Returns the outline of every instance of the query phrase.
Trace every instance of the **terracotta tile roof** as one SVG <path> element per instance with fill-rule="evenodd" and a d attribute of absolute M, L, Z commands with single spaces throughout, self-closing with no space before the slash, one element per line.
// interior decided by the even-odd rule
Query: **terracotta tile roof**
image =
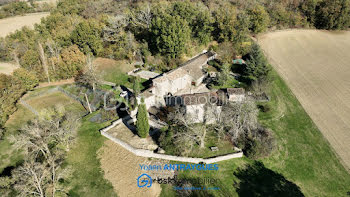
<path fill-rule="evenodd" d="M 184 63 L 181 68 L 182 68 L 187 71 L 188 75 L 189 75 L 195 80 L 200 79 L 204 74 L 202 67 L 207 64 L 207 60 L 211 57 L 215 55 L 214 53 L 210 52 L 206 52 Z"/>
<path fill-rule="evenodd" d="M 151 81 L 160 83 L 167 80 L 168 80 L 166 76 L 166 73 L 162 74 L 164 75 L 161 75 Z"/>
<path fill-rule="evenodd" d="M 180 68 L 174 70 L 167 73 L 167 75 L 166 75 L 168 79 L 169 80 L 171 81 L 182 77 L 186 75 L 187 73 L 185 69 L 184 71 L 184 69 L 180 67 Z"/>
<path fill-rule="evenodd" d="M 174 80 L 183 76 L 187 75 L 191 76 L 194 80 L 200 79 L 204 74 L 202 68 L 202 66 L 206 64 L 208 59 L 216 54 L 211 52 L 207 52 L 191 59 L 183 64 L 178 68 L 168 72 L 159 77 L 154 79 L 153 81 L 156 82 L 160 83 L 167 80 Z"/>

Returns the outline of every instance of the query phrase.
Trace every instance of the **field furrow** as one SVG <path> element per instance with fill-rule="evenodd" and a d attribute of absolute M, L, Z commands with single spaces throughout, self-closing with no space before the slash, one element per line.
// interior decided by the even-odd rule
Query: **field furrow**
<path fill-rule="evenodd" d="M 312 30 L 291 30 L 269 33 L 260 36 L 258 41 L 268 57 L 272 65 L 285 80 L 304 108 L 345 164 L 349 170 L 350 164 L 350 52 L 350 32 L 331 32 Z"/>

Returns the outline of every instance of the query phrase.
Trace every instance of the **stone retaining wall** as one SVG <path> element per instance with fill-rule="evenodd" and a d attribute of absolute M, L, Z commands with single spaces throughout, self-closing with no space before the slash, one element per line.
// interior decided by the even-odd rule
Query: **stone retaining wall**
<path fill-rule="evenodd" d="M 137 156 L 139 156 L 149 158 L 154 158 L 173 161 L 187 162 L 190 163 L 208 163 L 206 164 L 214 163 L 235 158 L 238 158 L 243 157 L 243 152 L 234 153 L 226 155 L 220 156 L 215 157 L 207 159 L 200 158 L 184 157 L 170 155 L 155 153 L 153 151 L 141 149 L 134 148 L 134 147 L 119 139 L 114 137 L 111 135 L 107 133 L 107 131 L 121 123 L 122 123 L 122 119 L 118 119 L 120 120 L 115 121 L 109 126 L 101 130 L 100 131 L 102 135 L 116 143 L 124 148 Z"/>

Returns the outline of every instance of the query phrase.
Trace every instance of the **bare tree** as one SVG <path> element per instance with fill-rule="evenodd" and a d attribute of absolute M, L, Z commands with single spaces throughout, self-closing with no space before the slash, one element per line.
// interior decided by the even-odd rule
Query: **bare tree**
<path fill-rule="evenodd" d="M 135 11 L 136 12 L 131 12 L 130 16 L 131 20 L 132 23 L 137 26 L 144 28 L 150 28 L 150 27 L 152 20 L 153 16 L 151 10 L 150 4 L 149 3 L 147 4 L 141 8 Z"/>
<path fill-rule="evenodd" d="M 60 184 L 60 181 L 67 178 L 71 176 L 71 172 L 70 168 L 62 168 L 63 158 L 63 154 L 56 152 L 47 160 L 39 161 L 36 155 L 29 155 L 22 165 L 15 169 L 12 174 L 13 180 L 16 180 L 14 187 L 19 192 L 21 196 L 38 196 L 42 197 L 47 196 L 56 196 L 57 193 L 64 194 L 68 194 L 68 189 L 64 185 Z"/>
<path fill-rule="evenodd" d="M 16 63 L 18 65 L 20 65 L 19 57 L 21 53 L 22 55 L 27 49 L 27 48 L 24 44 L 19 42 L 20 41 L 16 41 L 11 44 L 11 51 L 10 53 L 13 59 Z"/>
<path fill-rule="evenodd" d="M 251 87 L 252 91 L 254 91 L 255 94 L 261 94 L 266 93 L 268 88 L 270 85 L 270 81 L 266 79 L 259 79 L 261 80 L 257 80 L 253 82 Z"/>
<path fill-rule="evenodd" d="M 127 18 L 123 15 L 117 15 L 119 16 L 111 17 L 109 18 L 108 23 L 104 29 L 103 32 L 103 39 L 108 42 L 118 42 L 120 39 L 121 34 L 124 30 L 128 23 Z"/>
<path fill-rule="evenodd" d="M 16 180 L 15 188 L 24 196 L 32 195 L 37 196 L 46 196 L 49 194 L 54 197 L 57 192 L 66 193 L 65 187 L 60 184 L 60 180 L 70 176 L 70 172 L 69 168 L 62 168 L 62 164 L 64 160 L 64 154 L 72 143 L 78 126 L 78 120 L 76 116 L 66 113 L 63 107 L 57 107 L 53 109 L 48 109 L 41 112 L 38 118 L 27 124 L 18 135 L 12 136 L 11 140 L 15 142 L 15 146 L 25 150 L 27 154 L 27 160 L 19 168 L 15 170 L 14 177 Z"/>
<path fill-rule="evenodd" d="M 59 58 L 60 56 L 61 47 L 54 41 L 52 39 L 48 39 L 46 43 L 46 45 L 48 48 L 49 52 L 51 56 Z"/>
<path fill-rule="evenodd" d="M 175 142 L 179 142 L 179 144 L 186 143 L 191 150 L 193 148 L 193 144 L 197 144 L 202 148 L 206 147 L 205 146 L 205 139 L 207 132 L 207 130 L 206 125 L 201 123 L 197 124 L 192 124 L 199 121 L 194 120 L 198 118 L 190 115 L 186 115 L 181 107 L 177 107 L 175 111 L 170 114 L 170 118 L 173 123 L 179 126 L 180 126 L 176 133 L 174 134 L 174 138 L 176 138 Z M 181 129 L 182 126 L 185 129 Z"/>
<path fill-rule="evenodd" d="M 54 63 L 53 59 L 57 59 L 57 61 L 60 61 L 61 57 L 60 59 L 60 54 L 61 48 L 56 42 L 51 39 L 48 39 L 46 43 L 46 45 L 48 48 L 49 52 L 51 56 L 50 61 L 52 68 L 54 72 L 56 71 L 55 62 Z"/>
<path fill-rule="evenodd" d="M 50 79 L 49 72 L 48 68 L 47 61 L 44 50 L 41 43 L 39 41 L 38 43 L 38 48 L 41 62 L 45 73 L 47 77 L 49 83 L 50 83 Z"/>
<path fill-rule="evenodd" d="M 100 82 L 100 76 L 97 69 L 97 65 L 93 63 L 93 57 L 89 55 L 87 58 L 85 67 L 82 73 L 79 74 L 75 79 L 76 82 L 87 86 L 92 87 L 93 91 L 95 91 L 97 83 Z"/>
<path fill-rule="evenodd" d="M 29 157 L 23 164 L 13 171 L 13 177 L 16 181 L 15 188 L 20 192 L 20 196 L 37 196 L 44 197 L 46 188 L 45 185 L 47 185 L 49 177 L 49 169 L 47 168 L 45 163 L 36 162 L 34 158 Z"/>
<path fill-rule="evenodd" d="M 223 107 L 222 117 L 223 117 L 219 123 L 220 124 L 224 125 L 225 128 L 232 138 L 232 141 L 235 142 L 238 138 L 239 136 L 245 132 L 249 132 L 257 128 L 258 124 L 258 118 L 257 120 L 258 110 L 253 102 L 247 102 L 245 103 L 229 103 Z"/>
<path fill-rule="evenodd" d="M 222 106 L 219 106 L 214 103 L 208 103 L 204 106 L 205 108 L 205 122 L 207 123 L 211 123 L 212 128 L 215 130 L 218 136 L 218 141 L 220 141 L 225 135 L 226 134 L 225 129 L 225 124 L 221 124 L 222 120 L 226 117 L 223 117 L 223 113 Z"/>

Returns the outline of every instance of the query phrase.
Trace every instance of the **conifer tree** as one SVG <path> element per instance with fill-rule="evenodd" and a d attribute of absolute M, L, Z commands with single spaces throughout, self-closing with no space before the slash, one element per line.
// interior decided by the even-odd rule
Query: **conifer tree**
<path fill-rule="evenodd" d="M 149 130 L 149 125 L 146 106 L 144 103 L 144 99 L 142 98 L 141 102 L 138 106 L 138 110 L 137 117 L 136 126 L 138 135 L 142 138 L 146 138 L 148 136 Z"/>

